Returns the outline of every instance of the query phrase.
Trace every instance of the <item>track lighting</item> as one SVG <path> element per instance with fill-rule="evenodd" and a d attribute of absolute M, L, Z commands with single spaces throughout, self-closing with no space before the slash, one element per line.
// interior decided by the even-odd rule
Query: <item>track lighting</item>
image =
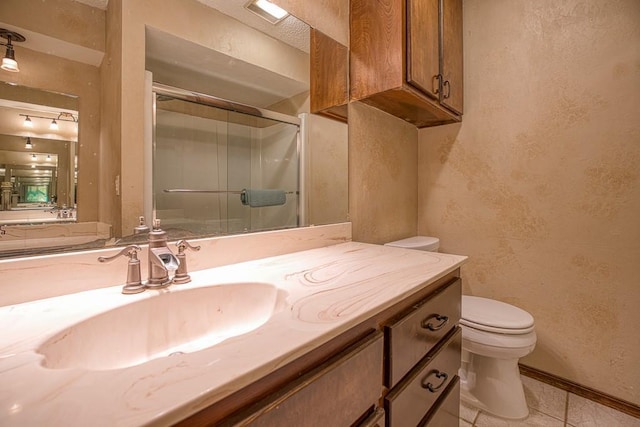
<path fill-rule="evenodd" d="M 18 62 L 15 59 L 15 52 L 13 47 L 12 42 L 23 42 L 27 39 L 20 34 L 0 27 L 0 37 L 1 37 L 7 40 L 7 43 L 2 43 L 2 45 L 6 46 L 6 51 L 5 55 L 2 59 L 2 63 L 0 66 L 1 69 L 11 72 L 19 72 Z"/>
<path fill-rule="evenodd" d="M 31 155 L 31 159 L 34 161 L 37 160 L 36 154 L 35 153 Z"/>
<path fill-rule="evenodd" d="M 30 137 L 27 137 L 25 147 L 25 149 L 33 149 L 33 147 Z"/>
<path fill-rule="evenodd" d="M 30 114 L 31 115 L 21 114 L 18 115 L 25 117 L 23 124 L 24 126 L 29 128 L 33 128 L 34 126 L 32 119 L 42 119 L 50 121 L 49 129 L 54 130 L 58 130 L 59 126 L 58 122 L 61 121 L 77 123 L 78 122 L 78 118 L 72 114 L 67 112 L 60 112 L 57 117 L 47 117 Z"/>

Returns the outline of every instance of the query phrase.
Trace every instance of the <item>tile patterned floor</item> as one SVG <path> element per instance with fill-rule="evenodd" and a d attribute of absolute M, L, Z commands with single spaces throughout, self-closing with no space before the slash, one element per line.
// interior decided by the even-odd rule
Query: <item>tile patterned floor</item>
<path fill-rule="evenodd" d="M 640 427 L 640 419 L 631 416 L 539 381 L 523 376 L 525 394 L 530 411 L 528 418 L 517 421 L 500 419 L 463 403 L 460 408 L 460 427 Z"/>

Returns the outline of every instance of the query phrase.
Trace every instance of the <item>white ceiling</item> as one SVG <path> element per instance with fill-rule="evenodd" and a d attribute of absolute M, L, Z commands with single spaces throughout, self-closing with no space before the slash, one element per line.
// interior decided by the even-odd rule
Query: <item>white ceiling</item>
<path fill-rule="evenodd" d="M 309 28 L 307 24 L 290 15 L 279 23 L 274 25 L 250 11 L 244 7 L 248 0 L 196 0 L 207 6 L 217 10 L 242 22 L 262 32 L 271 36 L 309 54 Z M 105 10 L 109 0 L 76 0 L 77 2 Z"/>
<path fill-rule="evenodd" d="M 272 24 L 244 7 L 248 0 L 196 0 L 207 6 L 217 10 L 242 22 L 268 35 L 307 53 L 309 53 L 310 39 L 309 25 L 290 15 L 277 24 Z"/>

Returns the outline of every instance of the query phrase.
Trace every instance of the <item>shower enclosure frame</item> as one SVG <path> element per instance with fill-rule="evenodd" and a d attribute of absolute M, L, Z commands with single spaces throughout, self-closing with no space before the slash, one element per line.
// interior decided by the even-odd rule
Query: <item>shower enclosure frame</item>
<path fill-rule="evenodd" d="M 147 103 L 145 110 L 152 112 L 147 117 L 145 128 L 145 143 L 144 166 L 144 216 L 150 224 L 156 217 L 156 211 L 153 184 L 153 159 L 156 142 L 156 125 L 157 95 L 164 95 L 176 99 L 225 110 L 293 125 L 297 127 L 296 138 L 297 174 L 296 180 L 297 192 L 296 215 L 296 227 L 300 227 L 305 223 L 306 209 L 306 192 L 303 178 L 305 167 L 303 159 L 305 154 L 304 145 L 306 134 L 304 127 L 304 113 L 297 117 L 216 97 L 211 95 L 195 92 L 152 81 L 152 74 L 148 72 L 146 78 L 146 95 Z"/>

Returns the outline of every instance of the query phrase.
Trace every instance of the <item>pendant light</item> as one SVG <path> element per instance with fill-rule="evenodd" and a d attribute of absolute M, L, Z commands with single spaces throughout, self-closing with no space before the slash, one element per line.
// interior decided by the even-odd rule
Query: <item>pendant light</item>
<path fill-rule="evenodd" d="M 0 37 L 5 39 L 8 41 L 5 43 L 0 43 L 6 47 L 5 55 L 2 59 L 2 63 L 0 66 L 0 68 L 6 71 L 13 72 L 19 72 L 18 64 L 15 58 L 15 52 L 13 47 L 12 42 L 23 42 L 27 39 L 23 35 L 0 27 Z"/>

